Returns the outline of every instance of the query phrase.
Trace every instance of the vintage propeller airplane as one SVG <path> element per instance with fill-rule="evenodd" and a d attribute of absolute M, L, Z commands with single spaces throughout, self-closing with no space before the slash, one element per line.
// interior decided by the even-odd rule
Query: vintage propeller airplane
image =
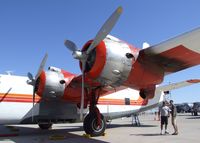
<path fill-rule="evenodd" d="M 47 120 L 46 116 L 42 116 L 46 109 L 50 115 L 49 110 L 63 114 L 62 110 L 69 114 L 65 119 L 75 119 L 74 109 L 74 104 L 80 108 L 80 120 L 84 119 L 83 118 L 84 109 L 89 106 L 89 113 L 85 116 L 83 126 L 86 133 L 95 136 L 101 135 L 104 133 L 106 125 L 104 116 L 97 105 L 102 102 L 109 104 L 104 97 L 109 94 L 114 95 L 117 97 L 121 95 L 113 93 L 119 93 L 125 90 L 138 90 L 138 95 L 131 93 L 125 93 L 134 97 L 131 98 L 137 98 L 141 101 L 139 105 L 143 105 L 147 106 L 149 102 L 155 98 L 158 90 L 155 86 L 162 83 L 164 76 L 177 72 L 196 65 L 200 64 L 200 29 L 196 29 L 156 45 L 139 49 L 118 38 L 108 35 L 121 15 L 122 11 L 122 7 L 118 7 L 98 32 L 94 39 L 89 41 L 83 46 L 82 50 L 78 49 L 75 43 L 69 40 L 65 40 L 64 44 L 71 51 L 74 58 L 80 61 L 81 75 L 76 75 L 58 68 L 50 67 L 48 71 L 43 70 L 47 56 L 45 56 L 35 77 L 30 73 L 28 73 L 29 81 L 28 79 L 29 89 L 33 86 L 33 93 L 31 102 L 33 107 L 31 111 L 32 116 L 28 115 L 33 119 L 26 118 L 23 122 L 28 122 L 38 123 L 39 120 L 44 122 L 55 121 L 60 118 L 50 116 L 53 120 Z M 10 88 L 2 95 L 1 100 L 3 101 L 13 88 Z M 190 80 L 189 83 L 194 83 L 199 82 L 199 80 Z M 135 104 L 129 99 L 127 99 L 126 103 Z M 49 107 L 56 107 L 53 109 Z M 36 111 L 40 113 L 35 114 Z"/>
<path fill-rule="evenodd" d="M 25 76 L 21 76 L 0 74 L 0 124 L 38 124 L 41 129 L 47 129 L 51 128 L 52 124 L 57 123 L 63 123 L 80 122 L 79 118 L 80 114 L 79 109 L 76 105 L 80 103 L 80 94 L 69 94 L 72 102 L 68 102 L 67 100 L 63 99 L 63 95 L 58 94 L 55 96 L 54 91 L 51 86 L 49 89 L 49 93 L 44 96 L 46 97 L 41 97 L 34 93 L 34 97 L 31 92 L 36 91 L 30 83 L 30 79 Z M 102 115 L 101 121 L 99 127 L 98 125 L 97 118 L 90 118 L 90 120 L 84 120 L 84 130 L 91 135 L 94 136 L 102 135 L 104 133 L 106 126 L 106 121 L 108 121 L 117 118 L 129 116 L 138 114 L 145 111 L 152 109 L 159 106 L 166 99 L 165 96 L 168 91 L 197 83 L 199 83 L 200 81 L 199 79 L 195 79 L 167 85 L 163 86 L 157 86 L 155 90 L 155 94 L 154 98 L 150 99 L 142 99 L 139 94 L 139 91 L 129 88 L 118 88 L 117 91 L 109 91 L 101 95 L 98 100 L 97 106 L 99 110 Z M 56 81 L 58 82 L 57 77 L 61 74 L 61 70 L 57 68 L 53 67 L 49 67 L 49 70 L 45 72 L 47 76 L 48 75 L 54 76 Z M 88 119 L 88 108 L 84 109 L 84 113 Z M 9 135 L 11 134 L 0 133 L 0 137 Z M 63 84 L 57 83 L 54 88 L 60 88 L 59 86 Z M 79 87 L 79 93 L 81 90 Z"/>

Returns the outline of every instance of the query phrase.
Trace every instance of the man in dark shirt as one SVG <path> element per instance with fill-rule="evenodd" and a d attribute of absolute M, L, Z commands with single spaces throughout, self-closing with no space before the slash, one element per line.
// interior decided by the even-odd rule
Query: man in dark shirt
<path fill-rule="evenodd" d="M 170 100 L 170 104 L 171 114 L 171 121 L 174 129 L 174 133 L 171 135 L 178 135 L 178 130 L 176 118 L 177 114 L 177 111 L 175 105 L 173 104 L 173 100 Z"/>

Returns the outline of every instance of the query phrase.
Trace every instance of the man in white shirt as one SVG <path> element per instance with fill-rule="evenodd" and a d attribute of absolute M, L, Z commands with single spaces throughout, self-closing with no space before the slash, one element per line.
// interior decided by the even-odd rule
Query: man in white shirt
<path fill-rule="evenodd" d="M 171 112 L 170 108 L 166 105 L 166 102 L 163 102 L 163 104 L 159 109 L 159 113 L 161 117 L 161 134 L 160 132 L 161 136 L 163 134 L 170 134 L 167 132 L 168 119 L 170 115 L 170 110 Z M 163 133 L 163 125 L 165 125 L 165 132 Z"/>

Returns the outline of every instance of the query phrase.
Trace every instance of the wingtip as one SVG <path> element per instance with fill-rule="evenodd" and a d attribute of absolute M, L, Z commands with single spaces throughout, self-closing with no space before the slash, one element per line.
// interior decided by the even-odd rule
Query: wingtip
<path fill-rule="evenodd" d="M 200 81 L 200 79 L 190 79 L 192 80 L 187 80 L 187 82 L 192 83 L 199 83 Z"/>

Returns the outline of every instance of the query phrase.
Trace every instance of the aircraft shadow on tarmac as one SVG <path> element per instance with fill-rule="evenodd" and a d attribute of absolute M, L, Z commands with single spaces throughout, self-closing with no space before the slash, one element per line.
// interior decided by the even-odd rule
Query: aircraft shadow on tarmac
<path fill-rule="evenodd" d="M 93 138 L 86 138 L 80 135 L 74 134 L 70 132 L 74 132 L 83 131 L 83 127 L 78 125 L 72 126 L 74 125 L 68 126 L 70 125 L 63 126 L 63 125 L 59 127 L 59 126 L 53 127 L 53 129 L 47 130 L 41 130 L 40 128 L 36 128 L 28 126 L 22 126 L 18 125 L 16 126 L 8 125 L 6 126 L 0 126 L 0 128 L 4 127 L 5 128 L 17 129 L 17 131 L 12 131 L 9 133 L 7 134 L 16 134 L 16 136 L 14 136 L 0 137 L 0 141 L 8 140 L 12 141 L 16 143 L 27 143 L 28 139 L 32 138 L 35 142 L 44 142 L 42 143 L 52 142 L 50 138 L 50 137 L 55 136 L 62 136 L 63 140 L 63 142 L 67 140 L 71 140 L 74 142 L 80 141 L 80 139 L 82 143 L 86 142 L 88 143 L 92 142 L 91 143 L 95 142 L 96 143 L 106 143 L 108 142 L 98 140 Z M 109 124 L 108 123 L 107 128 L 111 128 L 128 127 L 156 127 L 156 125 L 146 125 L 142 124 L 139 126 L 133 125 L 129 123 L 130 124 Z M 153 136 L 153 134 L 151 135 L 145 134 L 142 136 Z"/>
<path fill-rule="evenodd" d="M 130 134 L 130 136 L 162 136 L 158 133 L 152 134 L 154 133 L 148 134 L 149 133 L 145 134 Z"/>
<path fill-rule="evenodd" d="M 138 126 L 139 125 L 125 124 L 110 124 L 106 126 L 108 127 L 106 128 L 113 128 L 126 127 L 140 127 L 138 128 L 147 127 L 157 127 L 157 125 L 146 125 L 142 124 Z"/>
<path fill-rule="evenodd" d="M 58 141 L 62 140 L 63 142 L 71 140 L 71 141 L 76 142 L 80 141 L 83 143 L 85 142 L 90 143 L 107 143 L 107 142 L 94 139 L 95 138 L 88 138 L 75 134 L 69 132 L 83 131 L 83 130 L 82 126 L 69 126 L 65 127 L 61 126 L 62 128 L 63 129 L 58 129 L 42 130 L 39 128 L 33 128 L 26 126 L 12 126 L 8 125 L 10 126 L 5 126 L 5 127 L 17 129 L 17 131 L 8 133 L 9 134 L 17 134 L 13 136 L 10 136 L 0 137 L 0 141 L 5 141 L 7 140 L 12 141 L 16 143 L 27 143 L 28 140 L 33 139 L 35 143 L 36 142 L 41 142 L 46 143 L 55 141 L 56 143 L 56 140 Z M 63 139 L 55 139 L 57 138 L 61 138 Z"/>
<path fill-rule="evenodd" d="M 200 116 L 193 116 L 190 114 L 178 114 L 178 116 L 187 117 L 184 119 L 200 119 Z"/>
<path fill-rule="evenodd" d="M 7 126 L 5 125 L 4 127 L 8 128 L 12 127 L 17 129 L 18 130 L 19 130 L 20 135 L 24 136 L 35 135 L 48 134 L 63 133 L 63 132 L 67 133 L 72 132 L 83 131 L 83 126 L 79 125 L 81 126 L 74 125 L 76 126 L 70 125 L 71 126 L 67 125 L 66 126 L 64 125 L 60 126 L 59 128 L 57 125 L 55 129 L 53 125 L 53 129 L 47 130 L 41 130 L 40 128 L 36 128 L 28 126 L 19 126 L 21 125 L 17 126 L 7 125 Z M 139 127 L 137 128 L 146 127 L 157 127 L 157 125 L 149 125 L 141 124 L 140 126 L 134 125 L 130 124 L 132 123 L 126 124 L 112 124 L 112 123 L 107 125 L 107 128 L 112 128 L 129 127 Z"/>
<path fill-rule="evenodd" d="M 190 114 L 179 114 L 176 116 L 188 116 L 186 117 L 191 116 L 193 115 Z"/>
<path fill-rule="evenodd" d="M 68 132 L 83 131 L 83 127 L 81 126 L 63 126 L 59 127 L 62 129 L 54 129 L 54 126 L 53 129 L 47 130 L 43 130 L 39 128 L 35 128 L 27 126 L 13 126 L 9 125 L 9 126 L 6 127 L 12 127 L 17 128 L 19 131 L 23 131 L 19 134 L 22 135 L 34 135 L 32 134 L 36 135 L 45 134 L 57 133 Z"/>
<path fill-rule="evenodd" d="M 187 119 L 200 119 L 200 116 L 194 116 L 186 118 Z"/>

